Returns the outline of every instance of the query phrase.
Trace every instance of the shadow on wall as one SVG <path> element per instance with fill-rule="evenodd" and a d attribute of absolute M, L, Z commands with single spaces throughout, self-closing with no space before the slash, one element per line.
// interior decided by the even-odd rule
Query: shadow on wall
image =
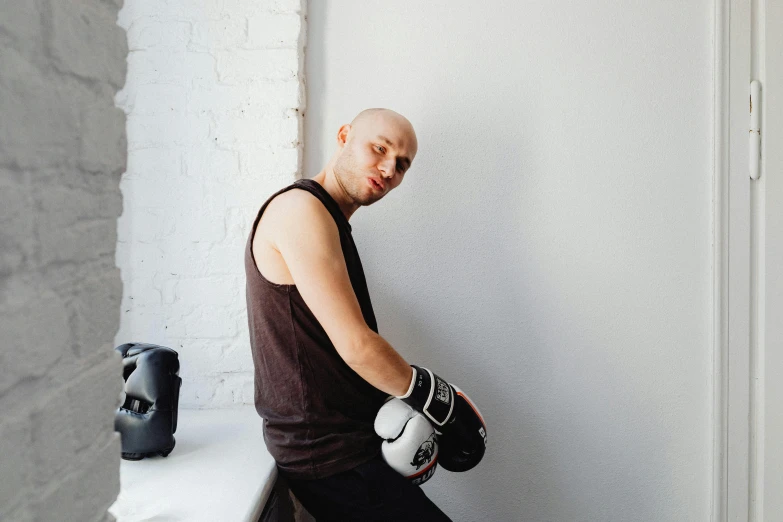
<path fill-rule="evenodd" d="M 580 398 L 579 390 L 589 390 L 597 378 L 605 382 L 601 387 L 625 395 L 633 391 L 633 383 L 619 381 L 628 373 L 607 359 L 599 376 L 590 373 L 589 368 L 567 368 L 576 359 L 593 357 L 593 347 L 608 342 L 595 327 L 576 324 L 580 314 L 548 279 L 531 235 L 536 233 L 524 207 L 540 196 L 542 181 L 526 174 L 543 170 L 521 133 L 534 133 L 536 123 L 488 99 L 464 102 L 475 114 L 458 114 L 451 108 L 417 117 L 420 143 L 417 169 L 388 201 L 382 238 L 378 241 L 376 220 L 353 229 L 362 255 L 381 334 L 410 362 L 429 367 L 467 392 L 476 401 L 489 425 L 487 455 L 477 468 L 462 475 L 440 470 L 423 488 L 454 520 L 548 520 L 578 506 L 596 506 L 595 499 L 605 493 L 607 485 L 591 483 L 592 470 L 615 465 L 628 494 L 638 499 L 634 520 L 651 520 L 657 517 L 639 479 L 657 472 L 621 465 L 635 459 L 627 454 L 645 451 L 632 436 L 635 430 L 607 422 L 605 431 L 595 434 L 595 416 L 630 407 L 611 404 L 615 397 Z M 490 150 L 475 150 L 475 135 L 491 135 L 496 145 Z M 608 504 L 599 514 L 608 519 L 618 516 Z M 472 162 L 460 163 L 459 153 L 446 155 L 439 151 L 459 151 Z M 587 412 L 576 410 L 587 401 L 591 407 Z M 586 513 L 573 513 L 573 519 L 582 519 Z"/>

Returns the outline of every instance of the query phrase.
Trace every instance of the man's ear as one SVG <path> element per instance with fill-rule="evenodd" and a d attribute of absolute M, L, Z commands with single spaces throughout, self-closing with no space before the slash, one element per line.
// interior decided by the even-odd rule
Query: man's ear
<path fill-rule="evenodd" d="M 338 129 L 337 139 L 337 143 L 339 147 L 343 147 L 347 141 L 350 132 L 352 128 L 350 124 L 345 124 Z"/>

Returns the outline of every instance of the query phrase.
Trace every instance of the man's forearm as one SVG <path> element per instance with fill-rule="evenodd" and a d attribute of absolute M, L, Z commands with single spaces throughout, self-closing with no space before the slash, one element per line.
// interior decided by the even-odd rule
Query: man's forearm
<path fill-rule="evenodd" d="M 372 330 L 368 331 L 353 352 L 353 357 L 346 363 L 364 379 L 375 387 L 384 392 L 394 396 L 404 395 L 408 390 L 414 372 L 410 366 L 388 342 Z"/>

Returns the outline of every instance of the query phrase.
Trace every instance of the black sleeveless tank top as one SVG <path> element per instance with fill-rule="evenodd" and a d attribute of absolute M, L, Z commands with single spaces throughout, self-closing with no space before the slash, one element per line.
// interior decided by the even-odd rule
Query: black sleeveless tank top
<path fill-rule="evenodd" d="M 254 366 L 254 401 L 257 412 L 263 419 L 265 443 L 281 472 L 293 478 L 312 479 L 321 478 L 350 469 L 373 458 L 380 452 L 381 440 L 374 432 L 374 418 L 387 395 L 364 380 L 345 363 L 294 285 L 276 284 L 263 277 L 257 268 L 252 250 L 252 241 L 262 213 L 275 196 L 292 189 L 306 189 L 323 203 L 337 224 L 343 253 L 352 285 L 367 325 L 377 333 L 378 329 L 358 252 L 351 235 L 351 226 L 336 202 L 319 183 L 311 179 L 301 179 L 273 194 L 261 207 L 254 221 L 245 249 L 246 295 L 250 341 Z"/>

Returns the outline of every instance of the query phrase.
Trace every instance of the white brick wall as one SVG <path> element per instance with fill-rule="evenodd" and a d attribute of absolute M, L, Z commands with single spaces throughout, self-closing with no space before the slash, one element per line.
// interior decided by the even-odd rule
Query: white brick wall
<path fill-rule="evenodd" d="M 127 82 L 116 101 L 128 113 L 128 169 L 120 184 L 125 202 L 118 228 L 117 262 L 125 282 L 120 328 L 114 342 L 142 341 L 163 344 L 179 351 L 183 378 L 180 407 L 214 407 L 253 402 L 253 375 L 247 328 L 243 255 L 248 232 L 258 208 L 274 191 L 296 179 L 299 173 L 303 100 L 304 0 L 171 0 L 164 2 L 127 0 L 119 16 L 119 24 L 127 30 L 129 52 Z"/>
<path fill-rule="evenodd" d="M 4 339 L 0 359 L 0 520 L 19 522 L 37 520 L 110 521 L 107 511 L 119 492 L 120 439 L 112 426 L 122 387 L 121 364 L 113 344 L 118 325 L 122 281 L 115 265 L 116 225 L 122 204 L 118 181 L 126 163 L 125 116 L 114 104 L 114 96 L 125 80 L 126 33 L 115 24 L 121 1 L 83 2 L 74 0 L 3 2 L 0 8 L 0 226 L 0 329 Z"/>

